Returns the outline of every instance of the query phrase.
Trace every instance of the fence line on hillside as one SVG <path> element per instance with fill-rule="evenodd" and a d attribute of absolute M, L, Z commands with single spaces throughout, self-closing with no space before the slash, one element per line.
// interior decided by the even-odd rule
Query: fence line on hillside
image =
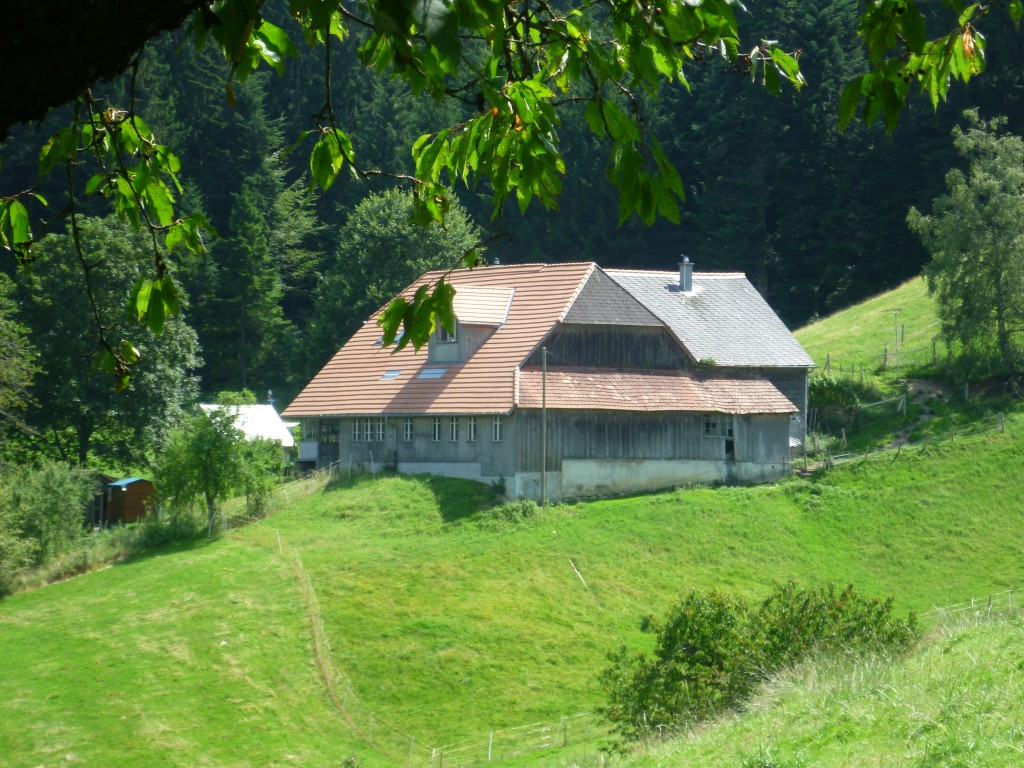
<path fill-rule="evenodd" d="M 998 432 L 1006 432 L 1005 414 L 1001 413 L 985 417 L 942 433 L 930 436 L 914 442 L 909 441 L 875 448 L 867 447 L 860 452 L 831 453 L 830 447 L 818 452 L 825 469 L 831 469 L 834 465 L 859 461 L 863 462 L 881 457 L 887 457 L 894 453 L 893 461 L 900 457 L 902 450 L 919 450 L 924 453 L 932 446 L 953 442 L 956 438 L 963 438 Z"/>
<path fill-rule="evenodd" d="M 935 616 L 941 621 L 967 616 L 978 618 L 989 618 L 993 613 L 1002 614 L 1009 614 L 1020 610 L 1024 605 L 1024 597 L 1019 589 L 1008 589 L 979 599 L 973 597 L 969 600 L 944 606 L 936 606 L 920 615 L 924 617 Z"/>
<path fill-rule="evenodd" d="M 337 665 L 325 625 L 319 599 L 313 581 L 298 552 L 275 528 L 257 518 L 248 520 L 268 534 L 267 547 L 278 552 L 293 569 L 303 597 L 312 634 L 316 666 L 334 706 L 353 731 L 396 764 L 413 768 L 442 768 L 446 766 L 464 766 L 498 762 L 536 752 L 566 747 L 572 744 L 590 744 L 610 736 L 610 729 L 595 712 L 588 711 L 569 714 L 554 720 L 488 730 L 486 734 L 443 745 L 433 745 L 380 716 L 371 705 L 360 697 L 350 677 Z"/>

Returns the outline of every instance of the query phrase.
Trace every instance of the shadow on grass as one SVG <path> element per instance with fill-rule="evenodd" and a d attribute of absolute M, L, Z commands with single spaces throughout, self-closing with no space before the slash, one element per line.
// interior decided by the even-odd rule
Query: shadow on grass
<path fill-rule="evenodd" d="M 151 545 L 140 545 L 140 549 L 133 551 L 114 563 L 116 565 L 127 565 L 145 561 L 151 558 L 193 551 L 206 547 L 220 540 L 223 536 L 216 534 L 211 536 L 203 535 Z"/>
<path fill-rule="evenodd" d="M 363 473 L 350 476 L 337 476 L 325 486 L 324 491 L 364 489 L 387 478 L 398 479 L 410 483 L 418 483 L 425 486 L 424 493 L 431 493 L 436 501 L 442 520 L 446 523 L 453 523 L 465 520 L 501 502 L 503 498 L 495 489 L 478 481 L 424 474 L 420 475 L 397 475 L 392 472 L 382 472 L 375 475 Z"/>

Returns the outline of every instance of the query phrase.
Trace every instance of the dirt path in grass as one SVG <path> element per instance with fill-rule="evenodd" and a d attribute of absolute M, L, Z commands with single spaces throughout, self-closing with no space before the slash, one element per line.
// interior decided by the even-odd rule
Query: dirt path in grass
<path fill-rule="evenodd" d="M 933 419 L 935 415 L 928 401 L 936 397 L 941 397 L 946 400 L 953 394 L 952 388 L 939 382 L 927 379 L 910 379 L 908 383 L 908 406 L 913 405 L 920 407 L 921 411 L 916 423 L 899 430 L 895 435 L 890 447 L 897 447 L 907 444 L 909 440 L 909 436 L 916 427 Z"/>

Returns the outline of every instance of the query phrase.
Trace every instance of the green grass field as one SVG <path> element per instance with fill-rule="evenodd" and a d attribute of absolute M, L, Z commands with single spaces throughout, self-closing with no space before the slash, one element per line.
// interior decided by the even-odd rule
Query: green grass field
<path fill-rule="evenodd" d="M 890 374 L 895 373 L 896 359 L 892 354 L 900 334 L 901 370 L 930 365 L 932 356 L 932 343 L 941 330 L 933 299 L 928 294 L 924 278 L 914 278 L 896 289 L 885 292 L 836 314 L 817 321 L 796 331 L 795 336 L 821 368 L 830 357 L 833 369 L 847 370 L 852 366 L 864 366 L 866 375 L 875 373 L 883 364 L 883 356 L 888 350 Z M 947 351 L 940 338 L 936 345 L 936 354 L 943 360 Z"/>
<path fill-rule="evenodd" d="M 602 700 L 595 678 L 607 652 L 622 643 L 640 649 L 639 619 L 690 588 L 721 587 L 755 599 L 780 580 L 853 582 L 865 595 L 895 595 L 897 610 L 920 610 L 1024 584 L 1024 489 L 1016 482 L 1024 456 L 1024 420 L 1010 419 L 1007 433 L 954 441 L 841 468 L 817 482 L 797 481 L 750 489 L 699 489 L 549 508 L 519 525 L 503 523 L 484 510 L 492 501 L 486 488 L 456 481 L 404 478 L 356 479 L 297 500 L 265 521 L 195 548 L 162 552 L 0 602 L 0 754 L 0 765 L 334 765 L 354 754 L 366 765 L 406 764 L 410 753 L 427 766 L 432 750 L 469 740 L 482 757 L 491 732 L 589 711 Z M 345 677 L 349 722 L 332 702 L 318 673 L 310 615 L 288 548 L 297 551 L 315 589 L 334 664 Z M 596 746 L 597 737 L 571 741 L 567 754 Z M 372 717 L 376 750 L 366 746 Z"/>

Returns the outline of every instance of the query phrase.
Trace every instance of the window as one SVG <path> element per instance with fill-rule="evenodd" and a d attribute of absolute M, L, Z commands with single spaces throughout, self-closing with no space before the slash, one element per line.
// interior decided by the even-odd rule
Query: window
<path fill-rule="evenodd" d="M 337 444 L 339 440 L 339 436 L 340 426 L 339 421 L 333 420 L 322 420 L 319 429 L 320 442 L 324 444 Z"/>
<path fill-rule="evenodd" d="M 318 425 L 316 421 L 312 420 L 304 420 L 302 423 L 302 431 L 301 440 L 305 442 L 315 442 L 318 438 Z"/>
<path fill-rule="evenodd" d="M 386 420 L 382 417 L 375 418 L 358 418 L 354 419 L 353 423 L 352 442 L 384 442 Z"/>
<path fill-rule="evenodd" d="M 442 378 L 445 372 L 445 368 L 425 368 L 419 373 L 418 378 L 423 379 L 438 379 Z"/>
<path fill-rule="evenodd" d="M 400 374 L 400 370 L 388 370 L 381 376 L 381 380 L 394 380 L 398 378 Z"/>
<path fill-rule="evenodd" d="M 441 421 L 440 417 L 434 417 L 433 421 L 432 440 L 434 442 L 441 442 Z"/>
<path fill-rule="evenodd" d="M 439 324 L 437 330 L 437 339 L 439 343 L 457 343 L 457 323 L 450 333 L 443 324 Z"/>
<path fill-rule="evenodd" d="M 404 422 L 404 442 L 413 442 L 413 418 L 406 418 Z"/>
<path fill-rule="evenodd" d="M 476 442 L 476 437 L 477 421 L 475 416 L 470 416 L 468 420 L 467 437 L 467 442 Z"/>
<path fill-rule="evenodd" d="M 449 438 L 450 442 L 457 442 L 459 438 L 459 418 L 454 416 L 450 418 L 450 433 Z"/>
<path fill-rule="evenodd" d="M 732 438 L 734 435 L 734 422 L 733 417 L 721 414 L 704 414 L 703 420 L 704 422 L 703 431 L 704 437 L 719 437 Z"/>
<path fill-rule="evenodd" d="M 502 416 L 494 416 L 492 423 L 492 438 L 493 442 L 501 442 L 502 438 Z"/>

